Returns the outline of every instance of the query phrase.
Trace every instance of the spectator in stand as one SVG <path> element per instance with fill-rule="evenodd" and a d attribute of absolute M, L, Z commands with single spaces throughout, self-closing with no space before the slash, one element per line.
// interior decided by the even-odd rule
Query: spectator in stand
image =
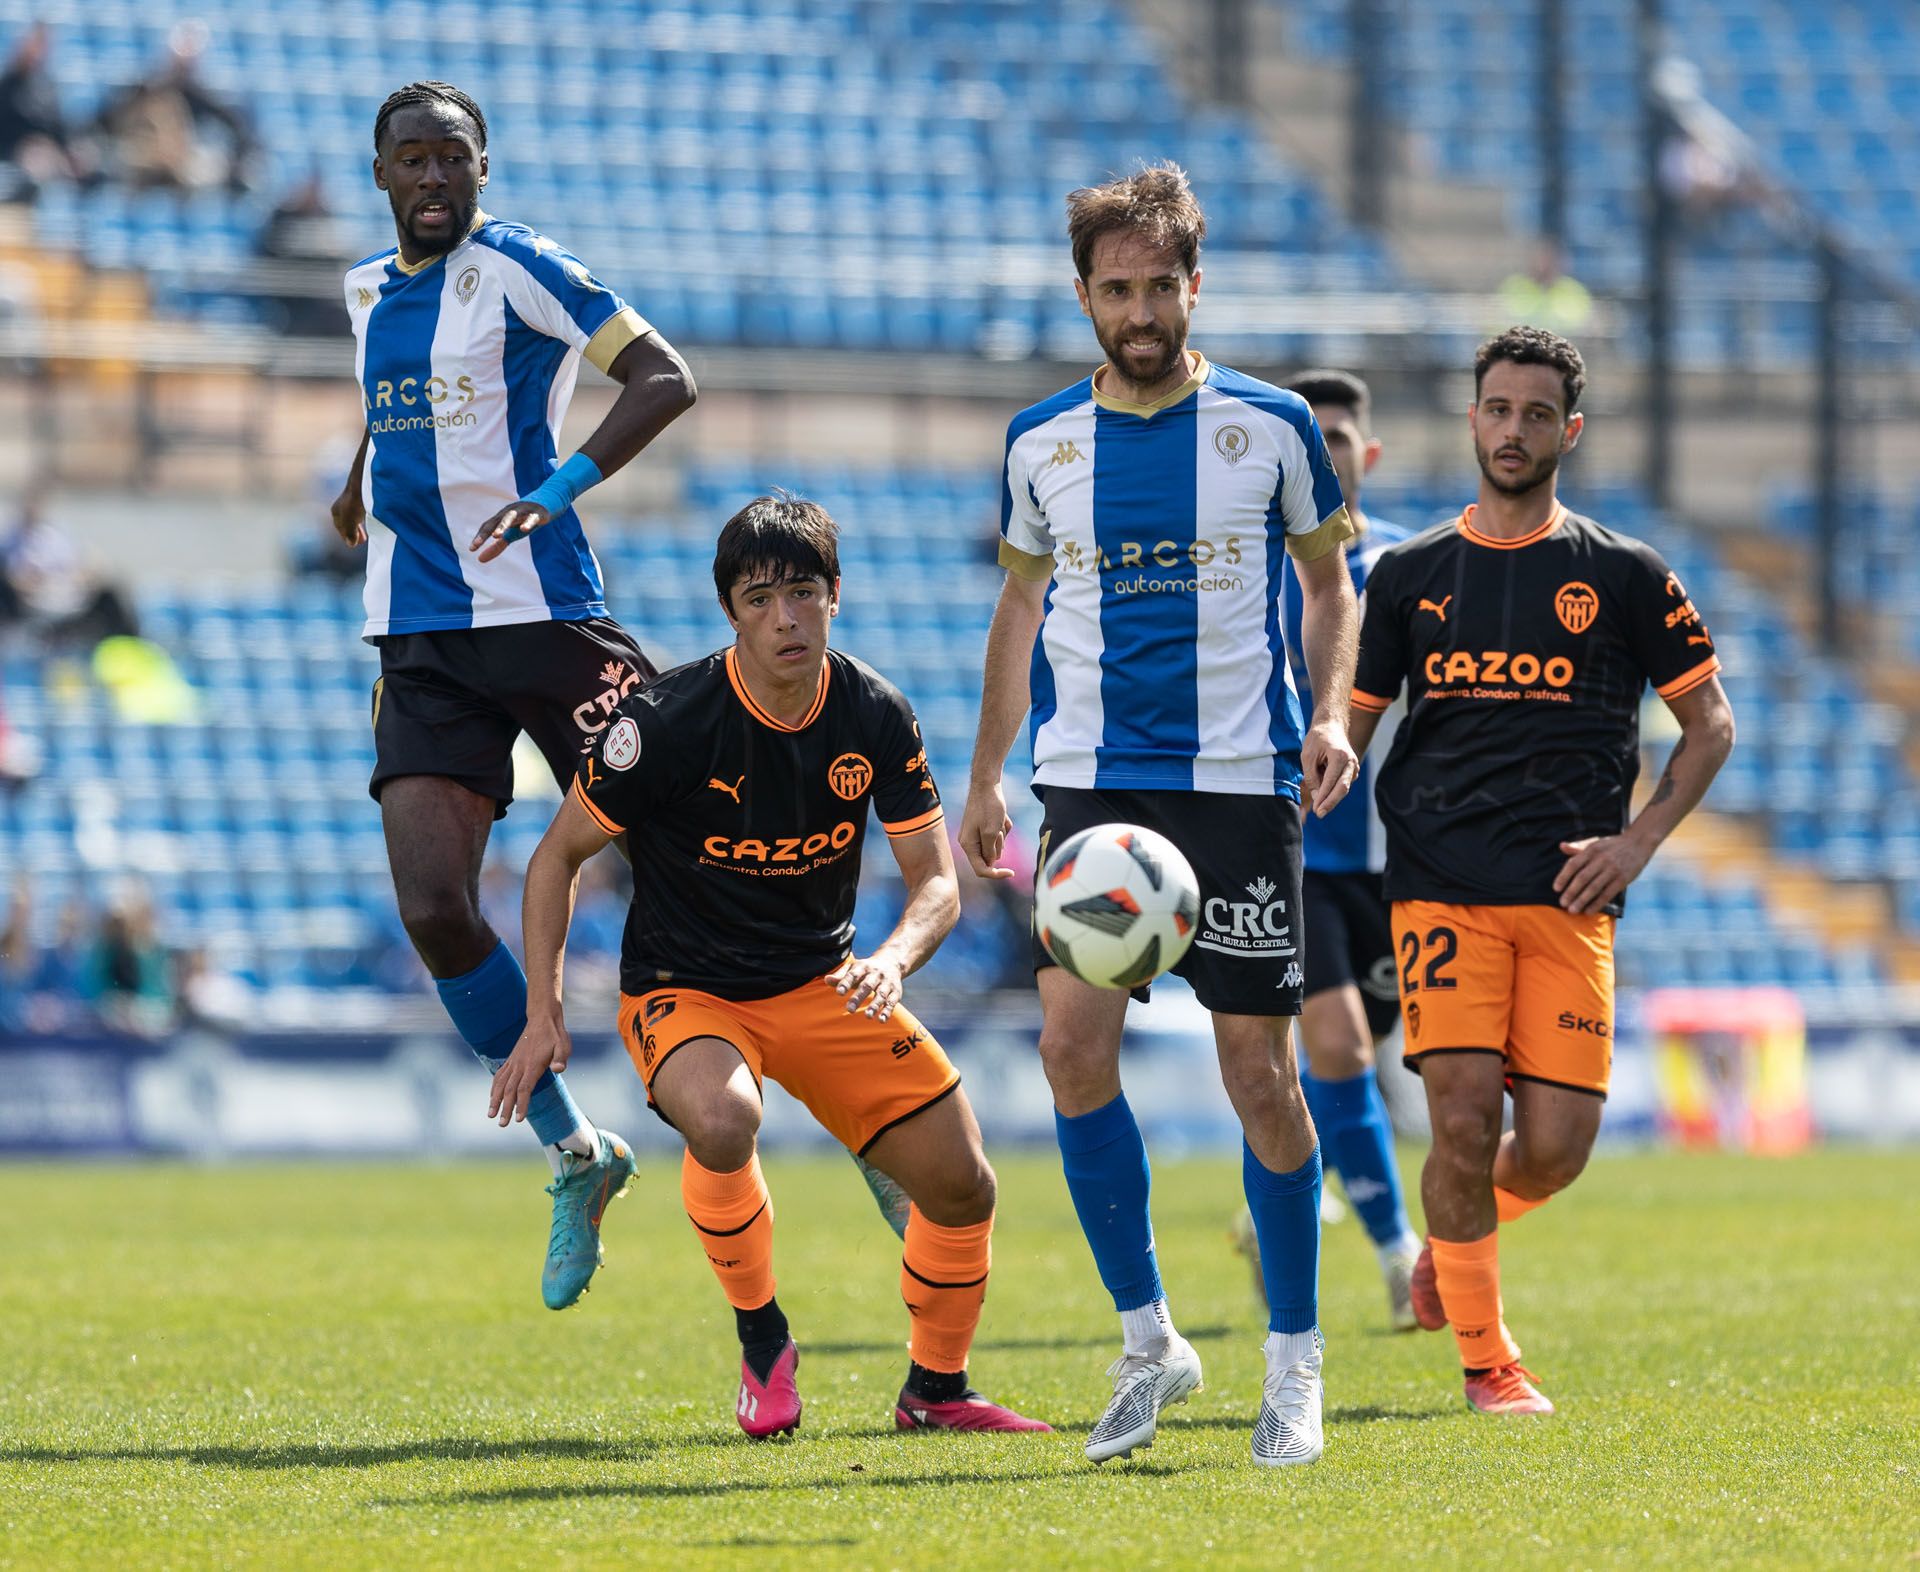
<path fill-rule="evenodd" d="M 346 336 L 352 329 L 342 305 L 339 275 L 353 260 L 355 254 L 327 200 L 318 168 L 279 199 L 256 242 L 260 257 L 287 265 L 284 292 L 267 298 L 266 305 L 279 316 L 275 326 L 283 334 L 306 337 Z M 355 572 L 362 571 L 361 558 L 355 557 Z"/>
<path fill-rule="evenodd" d="M 83 990 L 109 1026 L 138 1036 L 156 1036 L 172 1024 L 175 1013 L 171 957 L 158 941 L 151 901 L 143 887 L 129 882 L 116 891 L 88 958 Z"/>
<path fill-rule="evenodd" d="M 95 1023 L 92 1011 L 82 996 L 89 939 L 90 915 L 84 903 L 75 898 L 62 909 L 53 943 L 37 950 L 31 941 L 32 889 L 23 876 L 16 884 L 7 927 L 19 952 L 8 957 L 19 981 L 19 1022 L 27 1031 L 45 1033 L 82 1029 Z"/>
<path fill-rule="evenodd" d="M 0 544 L 0 626 L 17 621 L 50 646 L 89 649 L 106 637 L 137 634 L 137 621 L 119 589 L 99 576 L 76 541 L 46 515 L 43 492 L 35 486 L 22 495 L 14 527 Z"/>
<path fill-rule="evenodd" d="M 243 112 L 213 92 L 198 78 L 199 63 L 209 37 L 204 22 L 183 20 L 170 32 L 167 58 L 150 75 L 113 96 L 101 109 L 97 125 L 108 145 L 105 171 L 135 189 L 169 189 L 186 192 L 222 186 L 239 193 L 254 183 L 256 141 L 253 125 Z"/>
<path fill-rule="evenodd" d="M 46 23 L 35 22 L 24 32 L 0 74 L 0 159 L 11 165 L 11 184 L 0 195 L 32 200 L 41 185 L 54 180 L 89 181 L 95 174 L 96 162 L 92 145 L 77 134 L 62 112 L 57 87 L 47 65 L 52 39 Z"/>

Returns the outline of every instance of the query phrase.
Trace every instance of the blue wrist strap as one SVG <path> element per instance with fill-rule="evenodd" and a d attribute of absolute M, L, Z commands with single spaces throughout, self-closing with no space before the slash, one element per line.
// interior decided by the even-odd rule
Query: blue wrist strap
<path fill-rule="evenodd" d="M 565 512 L 582 493 L 601 482 L 604 477 L 595 462 L 582 452 L 575 452 L 538 487 L 522 500 L 543 507 L 552 519 Z"/>

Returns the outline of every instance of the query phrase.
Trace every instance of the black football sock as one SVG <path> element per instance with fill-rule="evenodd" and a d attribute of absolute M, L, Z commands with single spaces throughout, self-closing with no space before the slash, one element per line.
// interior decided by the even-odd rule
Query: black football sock
<path fill-rule="evenodd" d="M 950 1373 L 933 1371 L 915 1362 L 910 1361 L 909 1374 L 905 1385 L 909 1392 L 930 1402 L 945 1402 L 960 1399 L 968 1390 L 967 1372 Z"/>
<path fill-rule="evenodd" d="M 757 1379 L 763 1383 L 767 1380 L 776 1361 L 790 1339 L 788 1321 L 774 1298 L 752 1311 L 735 1308 L 736 1328 L 745 1361 Z"/>

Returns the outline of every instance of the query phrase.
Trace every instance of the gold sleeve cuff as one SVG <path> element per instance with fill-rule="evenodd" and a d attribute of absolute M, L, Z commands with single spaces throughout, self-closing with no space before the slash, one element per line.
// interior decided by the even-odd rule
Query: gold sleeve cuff
<path fill-rule="evenodd" d="M 1347 511 L 1343 505 L 1313 531 L 1301 534 L 1288 534 L 1286 538 L 1287 551 L 1298 561 L 1312 561 L 1328 553 L 1356 534 Z"/>
<path fill-rule="evenodd" d="M 651 324 L 629 307 L 625 307 L 603 323 L 590 339 L 583 352 L 586 359 L 603 373 L 610 374 L 613 363 L 628 346 L 651 331 Z"/>
<path fill-rule="evenodd" d="M 999 546 L 998 557 L 999 565 L 1018 577 L 1030 581 L 1043 581 L 1052 575 L 1054 564 L 1052 554 L 1040 555 L 1025 552 L 1003 540 Z"/>

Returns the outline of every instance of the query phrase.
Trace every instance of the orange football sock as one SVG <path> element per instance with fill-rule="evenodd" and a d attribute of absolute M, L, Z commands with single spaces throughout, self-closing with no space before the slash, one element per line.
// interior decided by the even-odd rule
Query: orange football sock
<path fill-rule="evenodd" d="M 1512 1191 L 1496 1185 L 1494 1191 L 1498 1221 L 1502 1224 L 1510 1223 L 1545 1204 L 1550 1197 L 1527 1199 Z"/>
<path fill-rule="evenodd" d="M 1520 1353 L 1503 1320 L 1496 1230 L 1480 1239 L 1464 1243 L 1431 1239 L 1438 1291 L 1452 1326 L 1464 1368 L 1491 1368 L 1519 1361 Z"/>
<path fill-rule="evenodd" d="M 701 1166 L 688 1151 L 683 1158 L 682 1189 L 684 1207 L 729 1302 L 735 1309 L 750 1310 L 763 1306 L 774 1297 L 775 1285 L 772 1267 L 773 1210 L 757 1156 L 732 1173 L 716 1173 Z"/>
<path fill-rule="evenodd" d="M 910 1358 L 925 1369 L 945 1373 L 963 1373 L 982 1309 L 990 1266 L 992 1218 L 976 1224 L 951 1227 L 930 1222 L 915 1206 L 910 1211 L 900 1280 L 902 1295 L 911 1315 Z"/>

